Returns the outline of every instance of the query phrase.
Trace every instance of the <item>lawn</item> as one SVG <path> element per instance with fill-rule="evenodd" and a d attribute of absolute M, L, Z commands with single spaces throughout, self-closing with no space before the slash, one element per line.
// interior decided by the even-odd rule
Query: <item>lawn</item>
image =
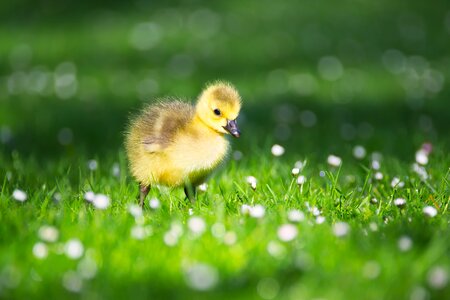
<path fill-rule="evenodd" d="M 113 1 L 106 6 L 100 2 L 36 2 L 25 0 L 0 3 L 0 225 L 0 299 L 80 298 L 85 299 L 155 298 L 162 299 L 449 299 L 450 245 L 449 237 L 450 165 L 450 112 L 448 102 L 450 95 L 450 6 L 443 0 L 430 5 L 417 1 L 343 1 L 338 6 L 325 1 L 234 1 L 157 3 Z M 206 82 L 218 79 L 230 80 L 242 94 L 243 107 L 239 120 L 242 136 L 232 141 L 229 158 L 201 189 L 194 204 L 186 200 L 181 189 L 156 188 L 151 191 L 142 211 L 137 205 L 138 187 L 129 174 L 122 138 L 128 119 L 147 103 L 169 94 L 193 102 Z"/>

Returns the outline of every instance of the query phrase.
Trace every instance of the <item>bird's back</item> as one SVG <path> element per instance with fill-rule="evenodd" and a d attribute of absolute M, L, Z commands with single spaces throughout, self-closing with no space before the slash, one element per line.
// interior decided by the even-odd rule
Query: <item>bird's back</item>
<path fill-rule="evenodd" d="M 154 104 L 150 104 L 143 109 L 141 113 L 131 120 L 126 135 L 125 145 L 132 173 L 138 180 L 144 181 L 149 179 L 144 177 L 149 175 L 148 164 L 152 157 L 156 158 L 158 152 L 162 151 L 173 143 L 173 139 L 179 131 L 184 129 L 194 116 L 194 108 L 189 104 L 181 101 L 167 99 Z M 155 155 L 151 155 L 154 151 Z"/>

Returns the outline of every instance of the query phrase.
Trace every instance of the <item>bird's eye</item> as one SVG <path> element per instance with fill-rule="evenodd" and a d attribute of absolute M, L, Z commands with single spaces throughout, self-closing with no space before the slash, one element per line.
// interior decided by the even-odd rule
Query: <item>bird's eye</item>
<path fill-rule="evenodd" d="M 214 109 L 214 111 L 213 111 L 215 115 L 220 116 L 221 115 L 221 111 L 218 109 Z"/>

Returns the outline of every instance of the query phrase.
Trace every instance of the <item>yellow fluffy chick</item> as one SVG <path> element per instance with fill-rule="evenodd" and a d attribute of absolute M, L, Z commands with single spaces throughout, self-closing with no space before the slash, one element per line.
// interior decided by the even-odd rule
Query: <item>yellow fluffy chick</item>
<path fill-rule="evenodd" d="M 223 82 L 217 82 L 206 87 L 201 93 L 195 106 L 177 100 L 163 99 L 159 103 L 149 105 L 134 119 L 130 123 L 125 142 L 131 172 L 140 185 L 140 205 L 143 206 L 144 200 L 152 185 L 162 185 L 170 187 L 178 187 L 183 186 L 187 197 L 192 200 L 196 186 L 203 182 L 210 173 L 224 160 L 229 148 L 229 144 L 224 135 L 229 134 L 238 138 L 240 134 L 236 121 L 241 105 L 241 98 L 237 91 L 231 84 Z"/>

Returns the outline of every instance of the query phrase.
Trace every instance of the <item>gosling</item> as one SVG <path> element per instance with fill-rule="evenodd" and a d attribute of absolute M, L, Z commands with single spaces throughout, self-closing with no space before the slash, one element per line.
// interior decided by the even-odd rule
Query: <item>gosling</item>
<path fill-rule="evenodd" d="M 229 150 L 229 144 L 224 134 L 230 134 L 237 138 L 241 135 L 236 121 L 241 107 L 241 98 L 238 92 L 231 84 L 224 82 L 216 82 L 206 87 L 199 96 L 195 107 L 187 103 L 169 98 L 162 99 L 157 103 L 146 106 L 138 116 L 131 120 L 126 135 L 125 145 L 131 172 L 134 178 L 138 181 L 140 190 L 139 203 L 143 208 L 145 199 L 153 185 L 161 185 L 171 187 L 184 187 L 184 191 L 187 198 L 193 201 L 195 197 L 196 187 L 205 181 L 212 171 L 219 166 L 226 156 Z"/>

